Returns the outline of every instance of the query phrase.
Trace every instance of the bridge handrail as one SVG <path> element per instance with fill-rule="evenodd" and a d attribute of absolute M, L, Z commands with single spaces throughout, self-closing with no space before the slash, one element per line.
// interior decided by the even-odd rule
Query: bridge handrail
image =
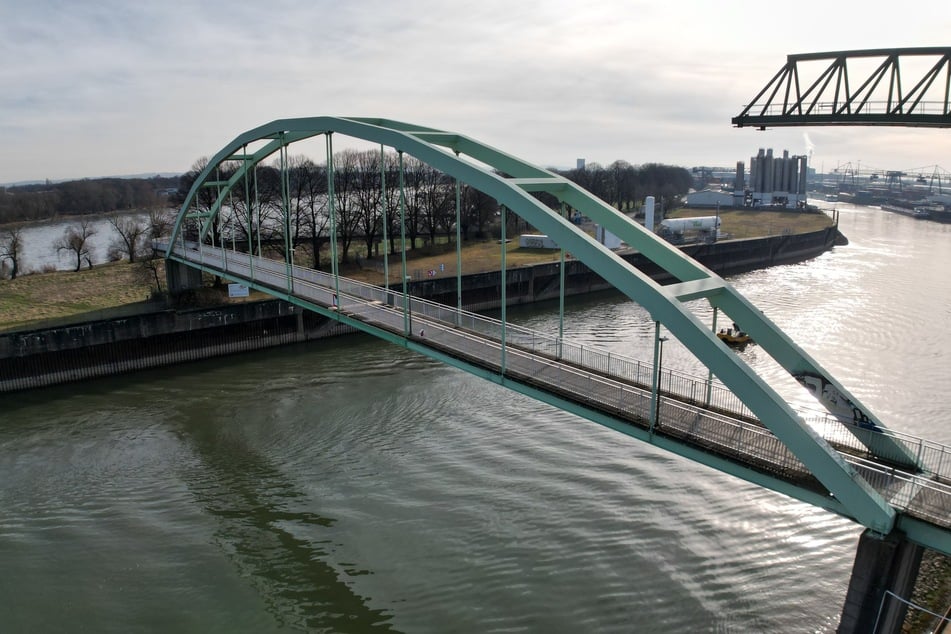
<path fill-rule="evenodd" d="M 537 353 L 549 355 L 645 385 L 652 384 L 653 364 L 601 349 L 592 345 L 581 345 L 513 324 L 506 324 L 506 344 L 527 347 Z M 751 418 L 756 417 L 736 396 L 715 378 L 709 383 L 710 399 L 705 399 L 708 381 L 681 371 L 667 369 L 662 371 L 660 390 L 678 394 L 694 402 L 706 401 L 708 406 Z M 456 309 L 433 301 L 408 295 L 410 312 L 460 327 L 465 327 L 497 341 L 501 340 L 501 321 L 469 311 Z M 293 275 L 334 289 L 338 283 L 340 294 L 358 297 L 366 301 L 380 301 L 403 308 L 402 290 L 386 290 L 379 286 L 342 277 L 336 282 L 331 274 L 293 264 Z M 278 261 L 265 259 L 260 262 L 273 273 L 284 273 L 285 265 Z M 340 297 L 338 301 L 345 301 L 346 297 Z"/>
<path fill-rule="evenodd" d="M 887 460 L 901 461 L 901 456 L 891 455 L 888 443 L 874 442 L 883 438 L 896 439 L 918 457 L 918 462 L 927 474 L 951 479 L 951 447 L 892 429 L 865 429 L 853 420 L 802 408 L 793 408 L 827 440 L 849 447 L 856 451 L 867 451 L 866 446 L 859 442 L 855 435 L 861 436 L 877 449 L 876 455 Z M 520 326 L 506 324 L 506 343 L 573 363 L 642 385 L 651 385 L 654 364 L 601 349 L 595 345 L 576 344 Z M 708 380 L 689 373 L 663 368 L 658 390 L 680 396 L 692 403 L 706 403 L 707 408 L 719 409 L 756 421 L 752 412 L 730 391 L 715 379 L 710 385 L 711 399 L 706 401 L 704 393 L 707 388 Z M 411 309 L 446 323 L 456 323 L 457 310 L 435 302 L 410 296 Z M 501 338 L 501 320 L 462 310 L 472 329 L 497 341 Z"/>
<path fill-rule="evenodd" d="M 845 104 L 832 101 L 821 101 L 816 103 L 811 116 L 839 114 L 846 116 L 853 115 L 881 115 L 892 114 L 889 109 L 889 104 L 887 100 L 870 100 L 860 103 L 852 104 L 847 112 L 836 112 L 837 108 L 841 109 Z M 768 116 L 795 115 L 799 113 L 787 113 L 788 106 L 786 103 L 751 103 L 747 107 L 760 110 L 756 116 Z M 901 114 L 933 114 L 940 115 L 945 114 L 945 102 L 938 100 L 923 100 L 916 103 L 913 112 L 905 112 Z"/>
<path fill-rule="evenodd" d="M 767 428 L 752 422 L 736 419 L 661 395 L 657 408 L 662 414 L 654 428 L 656 432 L 701 442 L 709 449 L 727 455 L 732 454 L 752 457 L 762 470 L 785 475 L 797 473 L 805 477 L 809 472 L 797 457 Z M 568 385 L 574 396 L 640 420 L 645 427 L 650 415 L 651 391 L 581 367 L 565 364 L 559 360 L 545 357 L 540 360 L 535 354 L 515 348 L 509 351 L 508 359 L 523 358 L 537 364 L 541 361 L 543 367 L 537 370 L 531 378 L 538 377 L 547 367 L 557 370 L 559 377 L 558 385 L 566 389 Z M 457 330 L 451 325 L 443 325 L 457 336 L 484 343 L 486 339 L 477 334 Z M 607 400 L 598 396 L 607 393 L 615 396 Z M 492 341 L 495 348 L 501 350 L 501 342 Z"/>
<path fill-rule="evenodd" d="M 887 468 L 880 464 L 860 458 L 846 456 L 846 461 L 856 468 L 865 480 L 887 499 L 891 505 L 915 517 L 928 520 L 937 525 L 946 525 L 951 514 L 951 485 L 945 482 L 934 480 L 924 476 Z"/>
<path fill-rule="evenodd" d="M 847 446 L 860 454 L 868 454 L 868 447 L 874 447 L 876 456 L 887 461 L 902 462 L 901 457 L 893 455 L 883 443 L 876 441 L 880 438 L 886 437 L 908 448 L 908 453 L 917 457 L 916 461 L 924 474 L 951 482 L 951 447 L 907 433 L 890 429 L 870 429 L 857 424 L 854 420 L 836 416 L 825 412 L 817 412 L 801 408 L 797 410 L 806 422 L 828 441 L 840 446 Z M 861 443 L 859 436 L 866 444 Z"/>
<path fill-rule="evenodd" d="M 888 444 L 879 441 L 885 438 L 896 440 L 909 449 L 909 453 L 916 455 L 925 475 L 951 481 L 951 447 L 894 430 L 864 429 L 852 420 L 805 408 L 796 408 L 797 413 L 824 438 L 838 447 L 853 450 L 848 456 L 868 454 L 867 446 L 877 447 L 876 457 L 901 462 L 900 457 L 889 455 Z M 514 324 L 506 324 L 506 342 L 508 346 L 525 350 L 642 386 L 652 386 L 653 364 L 601 349 L 595 345 L 580 345 Z M 730 413 L 752 421 L 758 420 L 735 395 L 714 378 L 712 382 L 692 374 L 671 369 L 663 369 L 658 391 L 678 396 L 693 404 Z M 340 310 L 352 297 L 369 302 L 378 302 L 403 309 L 403 292 L 343 277 L 335 279 L 333 275 L 294 264 L 292 268 L 293 277 L 330 289 L 339 290 Z M 457 328 L 464 328 L 497 342 L 501 341 L 501 321 L 496 319 L 407 294 L 409 312 Z M 229 252 L 233 265 L 244 259 L 242 266 L 251 269 L 262 269 L 279 276 L 287 276 L 287 267 L 284 262 L 258 257 L 253 258 L 253 268 L 247 253 Z M 199 254 L 200 261 L 206 256 L 220 258 L 227 272 L 229 250 L 186 241 L 185 248 Z M 704 397 L 709 385 L 710 399 Z M 864 445 L 855 435 L 863 436 Z M 177 242 L 175 248 L 176 253 L 181 245 Z"/>
<path fill-rule="evenodd" d="M 765 470 L 786 476 L 806 476 L 808 472 L 799 460 L 768 429 L 751 422 L 732 418 L 662 396 L 658 407 L 662 414 L 656 427 L 658 433 L 685 437 L 726 454 L 742 454 Z M 951 486 L 929 479 L 926 475 L 903 472 L 863 458 L 845 454 L 844 459 L 856 468 L 876 490 L 883 494 L 891 504 L 915 517 L 926 519 L 940 525 L 947 521 L 951 499 Z M 548 359 L 547 366 L 557 366 L 562 375 L 567 374 L 589 383 L 590 387 L 580 390 L 590 400 L 628 414 L 645 418 L 649 415 L 650 391 L 575 366 L 565 365 L 553 359 Z M 617 399 L 610 402 L 595 397 L 606 392 L 617 392 Z M 485 339 L 474 334 L 456 331 L 460 337 L 481 341 Z M 515 349 L 508 353 L 512 356 L 534 357 L 527 351 Z M 608 390 L 596 389 L 595 385 L 607 386 Z M 502 346 L 496 343 L 497 350 Z"/>

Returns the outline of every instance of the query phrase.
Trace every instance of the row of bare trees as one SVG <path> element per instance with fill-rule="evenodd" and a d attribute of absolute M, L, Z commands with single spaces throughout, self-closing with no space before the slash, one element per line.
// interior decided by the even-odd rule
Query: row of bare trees
<path fill-rule="evenodd" d="M 563 176 L 620 210 L 630 210 L 635 208 L 635 204 L 648 196 L 655 196 L 663 209 L 671 209 L 679 206 L 681 198 L 688 192 L 693 183 L 692 173 L 685 168 L 654 163 L 634 166 L 624 161 L 616 161 L 605 167 L 593 162 L 582 168 L 559 172 Z"/>
<path fill-rule="evenodd" d="M 456 216 L 456 182 L 426 163 L 406 154 L 401 159 L 397 153 L 348 149 L 334 154 L 333 217 L 339 259 L 343 264 L 351 261 L 358 244 L 368 257 L 379 256 L 381 248 L 396 254 L 400 249 L 400 183 L 402 179 L 404 226 L 407 249 L 434 243 L 442 235 L 454 239 Z M 283 167 L 279 161 L 257 166 L 249 176 L 234 187 L 214 226 L 211 239 L 236 241 L 253 248 L 265 242 L 269 250 L 283 257 L 288 249 L 307 244 L 314 268 L 320 268 L 321 251 L 330 239 L 331 227 L 326 164 L 318 164 L 304 156 L 290 156 Z M 664 208 L 672 208 L 691 185 L 691 174 L 684 168 L 653 164 L 636 167 L 619 160 L 605 168 L 595 164 L 559 173 L 624 211 L 648 194 L 658 196 Z M 147 222 L 134 215 L 115 215 L 109 221 L 115 234 L 108 253 L 109 260 L 127 259 L 133 263 L 142 256 L 145 243 L 168 232 L 168 216 L 154 208 Z M 463 183 L 460 188 L 460 232 L 463 239 L 484 238 L 496 221 L 498 205 L 494 199 Z M 92 265 L 88 240 L 96 233 L 89 220 L 80 220 L 66 229 L 53 246 L 55 251 L 69 255 L 77 269 Z M 13 278 L 22 273 L 23 229 L 7 228 L 0 231 L 0 263 Z M 180 179 L 178 196 L 180 203 L 208 162 L 202 158 Z M 210 211 L 218 194 L 212 187 L 200 189 L 195 203 L 199 211 Z M 224 163 L 213 177 L 217 182 L 230 178 L 241 165 L 237 162 Z M 556 202 L 539 195 L 547 203 L 555 207 Z"/>
<path fill-rule="evenodd" d="M 281 255 L 294 246 L 308 243 L 315 268 L 319 267 L 321 245 L 327 242 L 331 233 L 327 167 L 303 156 L 291 156 L 282 170 L 280 164 L 260 165 L 244 180 L 235 186 L 225 204 L 229 211 L 222 214 L 213 232 L 216 241 L 233 239 L 244 244 L 266 243 Z M 335 153 L 333 164 L 333 218 L 340 261 L 345 264 L 351 260 L 357 243 L 369 257 L 379 256 L 381 247 L 397 253 L 400 234 L 400 162 L 398 154 L 351 150 Z M 403 155 L 403 207 L 407 248 L 414 249 L 422 244 L 433 243 L 442 235 L 454 236 L 456 216 L 455 181 L 422 161 Z M 473 229 L 479 236 L 485 235 L 497 209 L 496 201 L 474 189 L 462 184 L 460 226 L 464 239 L 468 240 Z M 201 158 L 182 179 L 179 194 L 182 200 L 208 162 Z M 210 211 L 218 194 L 211 187 L 199 190 L 195 204 L 199 211 Z M 230 179 L 241 164 L 225 162 L 214 176 L 215 181 Z M 387 243 L 383 246 L 384 222 Z"/>
<path fill-rule="evenodd" d="M 151 255 L 150 241 L 168 234 L 171 224 L 171 218 L 168 209 L 151 208 L 147 218 L 132 214 L 111 216 L 108 220 L 114 234 L 108 249 L 108 257 L 110 261 L 127 260 L 132 264 Z M 79 271 L 84 264 L 89 268 L 93 266 L 90 239 L 99 232 L 90 219 L 82 218 L 67 227 L 51 246 L 55 253 L 67 255 L 74 264 L 74 271 Z M 24 225 L 6 227 L 0 231 L 0 270 L 6 270 L 13 280 L 22 273 L 22 258 L 25 245 Z"/>
<path fill-rule="evenodd" d="M 284 257 L 286 250 L 307 243 L 315 268 L 320 266 L 321 244 L 328 242 L 331 231 L 326 164 L 318 164 L 304 156 L 289 156 L 282 167 L 280 160 L 259 166 L 234 187 L 212 233 L 217 242 L 225 235 L 244 244 L 267 243 L 272 250 Z M 400 233 L 400 159 L 399 154 L 349 149 L 333 154 L 333 219 L 340 261 L 347 264 L 358 243 L 369 257 L 379 256 L 385 228 L 389 253 L 397 252 Z M 693 178 L 685 168 L 654 164 L 636 167 L 619 160 L 606 168 L 596 165 L 560 173 L 623 211 L 648 195 L 657 196 L 663 208 L 673 208 L 690 187 Z M 455 181 L 428 164 L 404 154 L 402 164 L 406 240 L 408 249 L 435 242 L 440 235 L 453 239 L 456 219 Z M 464 184 L 460 188 L 460 232 L 467 242 L 473 232 L 481 239 L 494 222 L 498 206 L 494 199 Z M 200 159 L 181 180 L 178 198 L 181 202 L 207 164 L 207 159 Z M 202 188 L 195 203 L 199 211 L 209 211 L 218 196 L 214 188 Z M 230 179 L 241 166 L 237 161 L 222 164 L 211 177 L 218 182 Z M 555 207 L 555 201 L 540 196 L 547 203 Z"/>

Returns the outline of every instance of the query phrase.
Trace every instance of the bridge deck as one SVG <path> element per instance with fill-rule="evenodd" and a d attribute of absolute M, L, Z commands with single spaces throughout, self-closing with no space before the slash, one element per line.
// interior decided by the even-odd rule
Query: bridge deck
<path fill-rule="evenodd" d="M 286 263 L 196 244 L 175 245 L 172 257 L 258 288 L 310 305 L 403 338 L 492 373 L 602 413 L 633 427 L 715 456 L 820 495 L 829 493 L 795 456 L 721 384 L 668 371 L 661 383 L 656 425 L 650 429 L 652 365 L 558 339 L 498 321 L 416 298 L 404 297 L 401 291 L 389 290 Z M 852 436 L 864 430 L 846 430 L 844 423 L 833 418 L 813 416 L 807 419 L 896 510 L 935 527 L 951 531 L 951 448 L 889 432 L 916 453 L 923 468 L 913 471 L 899 468 L 886 457 L 873 455 Z"/>

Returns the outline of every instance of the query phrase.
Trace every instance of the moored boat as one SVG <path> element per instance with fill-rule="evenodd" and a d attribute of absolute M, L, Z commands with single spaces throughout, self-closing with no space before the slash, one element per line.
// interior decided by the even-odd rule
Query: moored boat
<path fill-rule="evenodd" d="M 920 207 L 906 207 L 898 205 L 884 204 L 879 207 L 883 210 L 901 214 L 919 219 L 926 219 L 930 217 L 930 212 Z"/>
<path fill-rule="evenodd" d="M 752 338 L 745 332 L 736 327 L 735 323 L 733 328 L 720 329 L 716 336 L 730 347 L 740 347 L 752 342 Z"/>

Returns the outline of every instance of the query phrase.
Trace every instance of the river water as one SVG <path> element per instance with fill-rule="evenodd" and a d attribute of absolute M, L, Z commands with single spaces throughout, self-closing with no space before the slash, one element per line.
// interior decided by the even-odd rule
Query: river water
<path fill-rule="evenodd" d="M 833 632 L 837 624 L 861 527 L 841 518 L 687 461 L 412 353 L 361 335 L 0 398 L 0 630 L 14 632 L 374 632 Z M 852 242 L 808 262 L 736 276 L 733 282 L 879 415 L 887 426 L 951 444 L 947 327 L 951 313 L 951 228 L 869 208 L 843 206 L 840 227 Z M 610 294 L 570 302 L 566 329 L 575 337 L 649 359 L 654 326 L 641 309 Z M 754 345 L 741 353 L 793 401 L 809 402 Z M 547 306 L 510 311 L 510 320 L 556 332 L 558 315 Z M 664 366 L 696 371 L 693 357 L 672 339 L 665 346 Z"/>
<path fill-rule="evenodd" d="M 35 273 L 50 269 L 57 270 L 73 270 L 77 264 L 75 252 L 58 250 L 55 245 L 63 239 L 65 233 L 71 228 L 79 231 L 81 219 L 59 220 L 24 225 L 22 231 L 22 241 L 23 245 L 19 265 L 22 273 Z M 93 265 L 101 264 L 108 261 L 110 247 L 121 238 L 107 217 L 88 217 L 89 233 L 87 244 L 90 259 Z M 132 212 L 129 216 L 143 223 L 148 223 L 148 214 Z M 83 266 L 87 266 L 84 259 Z"/>

